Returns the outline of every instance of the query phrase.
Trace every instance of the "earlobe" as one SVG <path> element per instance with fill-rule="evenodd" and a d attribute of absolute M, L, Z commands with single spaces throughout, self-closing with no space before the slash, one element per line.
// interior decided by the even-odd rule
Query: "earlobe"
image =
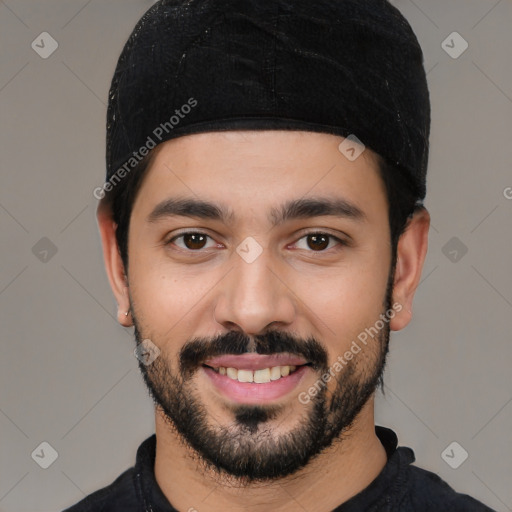
<path fill-rule="evenodd" d="M 131 311 L 129 310 L 125 311 L 121 308 L 123 307 L 118 306 L 117 318 L 119 323 L 122 325 L 126 327 L 130 327 L 134 324 L 131 320 Z"/>
<path fill-rule="evenodd" d="M 393 303 L 400 303 L 401 309 L 390 322 L 390 328 L 395 331 L 402 330 L 412 319 L 412 305 L 415 292 L 419 284 L 428 247 L 428 234 L 430 223 L 430 215 L 425 208 L 421 206 L 413 215 L 399 241 L 397 251 L 397 262 L 395 271 L 393 293 Z"/>
<path fill-rule="evenodd" d="M 103 254 L 106 272 L 108 277 L 111 288 L 118 304 L 118 312 L 117 317 L 120 324 L 126 327 L 133 325 L 131 319 L 127 277 L 125 272 L 124 265 L 119 250 L 116 238 L 116 230 L 117 226 L 113 219 L 112 213 L 110 207 L 101 200 L 97 210 L 97 220 L 102 242 Z"/>

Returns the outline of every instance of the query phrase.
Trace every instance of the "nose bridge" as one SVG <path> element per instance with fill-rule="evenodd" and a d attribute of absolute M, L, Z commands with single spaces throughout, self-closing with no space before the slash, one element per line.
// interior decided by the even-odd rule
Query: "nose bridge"
<path fill-rule="evenodd" d="M 255 248 L 242 242 L 238 249 L 239 254 L 233 254 L 234 267 L 221 287 L 221 292 L 215 308 L 215 318 L 218 323 L 225 323 L 236 324 L 245 332 L 249 334 L 257 334 L 265 330 L 268 325 L 274 322 L 288 324 L 293 321 L 294 307 L 291 297 L 291 293 L 276 275 L 270 252 L 266 250 L 262 250 L 259 255 L 248 258 L 247 254 Z"/>

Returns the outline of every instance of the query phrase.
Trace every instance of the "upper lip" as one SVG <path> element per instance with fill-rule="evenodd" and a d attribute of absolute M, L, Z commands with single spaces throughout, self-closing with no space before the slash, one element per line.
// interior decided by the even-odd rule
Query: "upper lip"
<path fill-rule="evenodd" d="M 232 367 L 238 369 L 255 370 L 268 368 L 276 366 L 298 366 L 307 364 L 307 361 L 301 357 L 286 353 L 268 355 L 254 354 L 228 355 L 218 356 L 204 361 L 205 365 L 215 368 L 222 367 Z"/>

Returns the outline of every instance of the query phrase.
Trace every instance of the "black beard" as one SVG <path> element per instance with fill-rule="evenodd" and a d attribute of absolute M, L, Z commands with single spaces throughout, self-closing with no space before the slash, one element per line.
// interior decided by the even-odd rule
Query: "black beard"
<path fill-rule="evenodd" d="M 192 370 L 190 362 L 192 354 L 199 354 L 209 347 L 218 346 L 216 342 L 196 339 L 186 344 L 180 352 L 180 371 L 173 374 L 162 353 L 150 366 L 139 362 L 139 367 L 154 403 L 163 411 L 170 426 L 181 436 L 181 440 L 195 450 L 199 456 L 197 460 L 205 466 L 220 475 L 226 473 L 246 483 L 273 480 L 295 473 L 337 440 L 341 440 L 341 434 L 349 428 L 380 382 L 384 369 L 389 337 L 388 323 L 372 342 L 376 348 L 366 347 L 336 375 L 337 384 L 329 402 L 326 385 L 303 407 L 307 408 L 301 420 L 292 430 L 280 435 L 265 424 L 271 420 L 278 418 L 285 405 L 228 405 L 234 416 L 234 422 L 229 426 L 210 424 L 208 412 L 196 394 L 194 384 L 190 379 L 201 366 L 200 361 Z M 277 353 L 283 350 L 265 351 L 265 346 L 273 348 L 285 345 L 293 346 L 294 350 L 284 350 L 316 362 L 312 365 L 320 377 L 329 371 L 326 351 L 313 338 L 303 341 L 290 337 L 285 333 L 273 331 L 264 336 L 269 345 L 260 346 L 256 337 L 257 353 Z M 231 332 L 218 338 L 222 351 L 215 354 L 244 353 L 231 350 L 237 345 L 250 344 L 250 339 L 237 332 Z M 143 339 L 135 323 L 135 336 L 139 344 Z M 361 359 L 362 373 L 354 363 L 357 358 Z M 363 352 L 372 350 L 372 354 L 368 357 L 362 356 Z"/>
<path fill-rule="evenodd" d="M 230 404 L 225 407 L 235 417 L 229 426 L 213 424 L 207 410 L 196 393 L 193 377 L 207 358 L 225 354 L 242 354 L 248 352 L 271 354 L 286 352 L 300 356 L 307 360 L 320 379 L 329 370 L 327 353 L 320 343 L 311 337 L 305 340 L 296 338 L 285 332 L 271 331 L 264 335 L 251 338 L 235 330 L 211 339 L 196 338 L 184 344 L 178 355 L 179 371 L 173 372 L 163 353 L 147 366 L 139 360 L 139 367 L 154 404 L 162 410 L 169 427 L 177 434 L 184 446 L 193 447 L 193 457 L 204 470 L 211 470 L 219 477 L 235 477 L 240 485 L 256 482 L 263 482 L 285 477 L 297 472 L 334 443 L 341 442 L 364 406 L 382 381 L 388 351 L 390 329 L 387 321 L 382 329 L 341 371 L 334 374 L 337 384 L 331 395 L 325 384 L 304 406 L 304 413 L 296 426 L 288 432 L 278 435 L 275 427 L 271 427 L 268 422 L 276 419 L 286 411 L 286 405 L 250 405 Z M 390 273 L 384 304 L 385 312 L 391 309 L 393 267 Z M 132 309 L 137 345 L 144 339 Z M 155 344 L 161 347 L 166 345 L 157 340 Z"/>

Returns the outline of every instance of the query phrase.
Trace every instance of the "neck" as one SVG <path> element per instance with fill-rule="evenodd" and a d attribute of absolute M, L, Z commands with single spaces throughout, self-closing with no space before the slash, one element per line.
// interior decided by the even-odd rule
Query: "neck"
<path fill-rule="evenodd" d="M 343 436 L 342 440 L 324 451 L 304 468 L 292 475 L 272 482 L 242 485 L 233 477 L 224 477 L 207 470 L 197 462 L 197 455 L 169 426 L 160 410 L 156 408 L 155 419 L 157 444 L 156 448 L 155 475 L 157 483 L 168 500 L 177 510 L 211 512 L 222 510 L 228 512 L 243 510 L 247 512 L 263 512 L 271 509 L 277 512 L 295 512 L 299 503 L 306 510 L 331 511 L 367 487 L 381 472 L 387 461 L 385 449 L 375 433 L 374 412 L 374 401 L 373 396 L 363 408 L 350 429 Z"/>

